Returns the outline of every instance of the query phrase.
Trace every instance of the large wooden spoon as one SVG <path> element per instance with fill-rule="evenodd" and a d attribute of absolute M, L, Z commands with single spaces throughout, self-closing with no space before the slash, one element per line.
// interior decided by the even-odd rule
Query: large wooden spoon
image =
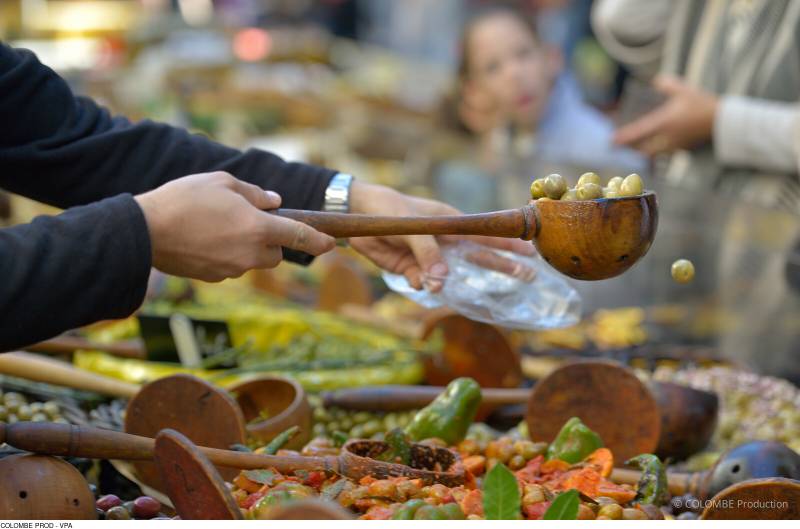
<path fill-rule="evenodd" d="M 518 209 L 471 215 L 398 217 L 332 213 L 300 210 L 278 209 L 275 213 L 308 224 L 318 230 L 338 238 L 372 236 L 429 234 L 434 235 L 482 235 L 532 240 L 545 260 L 564 275 L 583 280 L 602 280 L 619 275 L 636 263 L 649 249 L 657 230 L 658 212 L 656 196 L 653 192 L 647 192 L 640 196 L 586 201 L 537 201 Z"/>
<path fill-rule="evenodd" d="M 457 455 L 448 449 L 418 444 L 411 444 L 411 465 L 386 462 L 374 459 L 389 447 L 385 442 L 357 439 L 348 442 L 342 447 L 340 456 L 311 457 L 303 456 L 274 456 L 204 447 L 197 447 L 208 459 L 218 467 L 234 469 L 254 469 L 273 468 L 282 473 L 291 473 L 298 470 L 317 470 L 341 474 L 355 480 L 370 476 L 380 479 L 402 476 L 420 480 L 426 484 L 440 483 L 449 486 L 456 486 L 464 483 L 464 470 Z M 19 422 L 11 425 L 0 424 L 0 443 L 4 442 L 19 449 L 41 454 L 106 459 L 119 459 L 137 461 L 153 461 L 155 440 L 151 438 L 96 428 L 52 423 Z"/>

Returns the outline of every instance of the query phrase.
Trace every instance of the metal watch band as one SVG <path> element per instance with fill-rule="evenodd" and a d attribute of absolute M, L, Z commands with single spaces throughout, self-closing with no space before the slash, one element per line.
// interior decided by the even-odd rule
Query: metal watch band
<path fill-rule="evenodd" d="M 353 175 L 342 173 L 337 173 L 331 180 L 325 192 L 324 205 L 323 210 L 327 212 L 348 213 L 350 208 L 350 189 L 353 179 Z"/>

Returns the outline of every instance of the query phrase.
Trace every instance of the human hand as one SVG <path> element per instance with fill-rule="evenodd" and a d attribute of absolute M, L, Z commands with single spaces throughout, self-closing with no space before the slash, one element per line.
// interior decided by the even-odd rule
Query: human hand
<path fill-rule="evenodd" d="M 153 266 L 165 273 L 213 282 L 240 276 L 250 269 L 272 268 L 278 265 L 283 258 L 281 247 L 287 247 L 314 255 L 322 254 L 334 248 L 336 240 L 304 224 L 261 211 L 278 208 L 282 198 L 275 193 L 242 181 L 223 171 L 188 176 L 169 182 L 158 188 L 135 197 L 144 213 L 150 234 Z"/>
<path fill-rule="evenodd" d="M 424 286 L 434 293 L 441 290 L 448 268 L 442 257 L 439 244 L 445 242 L 454 242 L 460 240 L 468 240 L 494 248 L 511 251 L 523 255 L 533 255 L 536 251 L 530 242 L 514 239 L 479 236 L 445 236 L 415 235 L 411 236 L 357 237 L 349 239 L 351 246 L 368 258 L 378 266 L 392 273 L 404 275 L 412 287 L 418 289 Z M 402 216 L 433 215 L 457 215 L 462 213 L 451 206 L 437 201 L 408 196 L 386 187 L 353 181 L 350 198 L 352 212 L 364 214 Z"/>
<path fill-rule="evenodd" d="M 696 147 L 712 139 L 714 121 L 719 100 L 715 95 L 689 85 L 677 77 L 660 75 L 654 79 L 653 85 L 656 90 L 667 96 L 667 100 L 659 107 L 636 120 L 618 129 L 614 137 L 615 143 L 632 147 L 649 156 Z"/>

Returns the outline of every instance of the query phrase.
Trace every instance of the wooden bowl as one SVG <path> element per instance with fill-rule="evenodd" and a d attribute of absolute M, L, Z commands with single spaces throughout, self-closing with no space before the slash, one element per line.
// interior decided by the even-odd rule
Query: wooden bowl
<path fill-rule="evenodd" d="M 0 520 L 56 520 L 77 519 L 96 520 L 95 500 L 86 480 L 76 468 L 59 458 L 48 456 L 25 454 L 16 454 L 0 459 Z"/>
<path fill-rule="evenodd" d="M 243 382 L 229 388 L 242 411 L 246 422 L 246 429 L 248 434 L 266 443 L 285 430 L 295 425 L 300 427 L 300 431 L 284 448 L 300 449 L 311 439 L 312 429 L 312 410 L 308 402 L 305 391 L 299 383 L 293 379 L 274 376 L 266 376 Z M 259 421 L 262 411 L 268 413 L 268 418 Z"/>
<path fill-rule="evenodd" d="M 585 201 L 534 201 L 538 228 L 533 240 L 540 253 L 549 264 L 565 275 L 582 280 L 600 280 L 620 275 L 647 253 L 654 239 L 658 222 L 658 209 L 655 192 L 646 192 L 641 196 Z"/>
<path fill-rule="evenodd" d="M 651 382 L 649 386 L 657 401 L 661 417 L 661 431 L 656 454 L 663 458 L 670 458 L 674 460 L 683 460 L 705 448 L 711 440 L 717 424 L 719 405 L 719 399 L 715 393 L 691 388 L 687 386 L 663 382 Z"/>
<path fill-rule="evenodd" d="M 800 520 L 800 481 L 783 478 L 767 478 L 747 480 L 730 486 L 720 492 L 709 501 L 701 516 L 701 520 Z"/>

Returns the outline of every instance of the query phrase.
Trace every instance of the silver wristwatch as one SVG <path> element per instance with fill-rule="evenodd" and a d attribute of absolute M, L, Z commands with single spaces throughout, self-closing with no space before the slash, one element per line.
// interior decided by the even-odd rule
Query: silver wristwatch
<path fill-rule="evenodd" d="M 353 179 L 353 175 L 342 173 L 337 173 L 331 180 L 325 192 L 323 211 L 329 212 L 348 213 L 350 209 L 350 190 Z"/>

